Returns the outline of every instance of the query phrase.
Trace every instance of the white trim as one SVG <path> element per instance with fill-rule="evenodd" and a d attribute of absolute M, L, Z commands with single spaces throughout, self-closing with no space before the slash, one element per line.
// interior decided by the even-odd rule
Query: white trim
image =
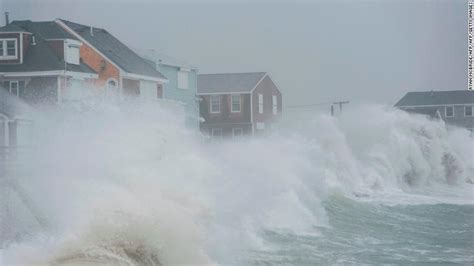
<path fill-rule="evenodd" d="M 19 55 L 21 65 L 23 62 L 23 36 L 24 35 L 20 34 L 20 53 Z"/>
<path fill-rule="evenodd" d="M 17 80 L 11 80 L 13 81 L 9 81 L 9 93 L 12 94 L 13 94 L 12 91 L 12 83 L 16 84 L 17 88 L 16 86 L 16 95 L 14 96 L 19 97 L 20 91 L 19 81 Z"/>
<path fill-rule="evenodd" d="M 20 77 L 41 76 L 51 76 L 64 75 L 71 76 L 75 78 L 98 78 L 98 74 L 67 71 L 66 72 L 62 70 L 55 70 L 53 71 L 45 71 L 23 72 L 0 72 L 0 75 L 6 77 Z"/>
<path fill-rule="evenodd" d="M 278 96 L 274 94 L 272 94 L 272 113 L 273 115 L 277 115 L 278 113 Z"/>
<path fill-rule="evenodd" d="M 0 32 L 0 37 L 1 39 L 1 35 L 4 34 L 28 34 L 32 35 L 32 33 L 25 31 L 10 31 L 12 32 L 8 31 L 10 32 Z"/>
<path fill-rule="evenodd" d="M 240 113 L 242 110 L 242 102 L 241 95 L 239 94 L 231 94 L 230 97 L 231 113 Z M 236 111 L 234 110 L 233 105 L 233 101 L 232 97 L 234 96 L 238 96 L 239 102 L 239 109 Z"/>
<path fill-rule="evenodd" d="M 474 106 L 472 105 L 465 105 L 464 108 L 464 116 L 467 117 L 473 117 L 474 115 Z M 466 109 L 467 107 L 471 107 L 471 115 L 466 115 Z"/>
<path fill-rule="evenodd" d="M 19 47 L 18 39 L 16 38 L 0 38 L 0 42 L 2 42 L 2 52 L 0 56 L 0 60 L 17 60 L 21 59 L 18 57 L 20 57 L 18 49 Z M 15 55 L 13 56 L 9 56 L 8 53 L 8 47 L 7 42 L 9 41 L 14 41 Z"/>
<path fill-rule="evenodd" d="M 143 75 L 130 73 L 126 72 L 123 72 L 122 75 L 124 78 L 138 80 L 143 80 L 159 82 L 164 83 L 169 83 L 169 80 L 167 79 L 157 78 Z"/>
<path fill-rule="evenodd" d="M 221 112 L 221 96 L 216 96 L 214 95 L 209 97 L 209 113 L 214 114 L 222 113 Z M 219 111 L 213 111 L 212 108 L 212 97 L 217 97 L 217 98 L 219 101 Z"/>
<path fill-rule="evenodd" d="M 62 97 L 61 92 L 61 83 L 60 76 L 58 76 L 57 79 L 57 101 L 60 105 L 62 99 L 60 98 L 62 98 L 61 95 Z M 65 79 L 65 83 L 66 85 L 66 81 Z"/>
<path fill-rule="evenodd" d="M 233 92 L 221 92 L 205 93 L 196 93 L 196 95 L 204 95 L 202 96 L 209 95 L 221 95 L 238 94 L 251 94 L 251 92 L 247 91 L 241 92 L 237 92 L 231 91 Z"/>
<path fill-rule="evenodd" d="M 450 106 L 445 106 L 445 117 L 455 117 L 454 108 L 454 106 L 448 105 Z M 448 116 L 447 113 L 447 109 L 448 107 L 452 108 L 452 116 Z"/>

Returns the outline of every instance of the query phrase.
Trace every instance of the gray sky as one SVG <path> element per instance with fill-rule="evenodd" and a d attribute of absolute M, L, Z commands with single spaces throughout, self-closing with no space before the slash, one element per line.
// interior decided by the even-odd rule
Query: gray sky
<path fill-rule="evenodd" d="M 466 89 L 467 67 L 467 1 L 461 0 L 441 1 L 347 1 L 279 1 L 275 2 L 267 1 L 170 1 L 52 0 L 0 0 L 0 11 L 10 11 L 10 19 L 51 20 L 59 17 L 77 22 L 104 28 L 131 46 L 148 49 L 152 48 L 169 55 L 183 59 L 199 67 L 200 73 L 268 71 L 284 93 L 284 101 L 286 105 L 309 104 L 344 99 L 356 102 L 377 102 L 393 104 L 406 92 L 412 90 L 453 90 Z"/>

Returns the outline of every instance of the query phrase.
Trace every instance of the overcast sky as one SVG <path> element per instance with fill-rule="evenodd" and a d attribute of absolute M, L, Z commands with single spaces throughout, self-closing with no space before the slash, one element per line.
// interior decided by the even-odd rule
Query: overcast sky
<path fill-rule="evenodd" d="M 281 1 L 181 1 L 43 0 L 0 0 L 2 13 L 9 10 L 12 21 L 26 19 L 41 21 L 59 18 L 104 28 L 129 45 L 145 49 L 155 49 L 161 52 L 184 60 L 198 67 L 201 73 L 267 71 L 283 91 L 285 105 L 311 104 L 336 100 L 350 100 L 354 102 L 378 102 L 392 104 L 406 92 L 412 90 L 455 90 L 466 89 L 467 79 L 467 0 L 433 1 L 387 1 L 301 1 L 297 2 Z"/>

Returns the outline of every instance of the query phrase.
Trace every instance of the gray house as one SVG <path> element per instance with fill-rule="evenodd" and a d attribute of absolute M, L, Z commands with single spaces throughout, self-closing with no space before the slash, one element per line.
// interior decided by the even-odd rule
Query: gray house
<path fill-rule="evenodd" d="M 449 125 L 467 128 L 472 131 L 474 130 L 474 91 L 462 90 L 456 91 L 438 91 L 416 92 L 409 92 L 396 103 L 394 106 L 409 112 L 421 114 L 444 120 Z"/>

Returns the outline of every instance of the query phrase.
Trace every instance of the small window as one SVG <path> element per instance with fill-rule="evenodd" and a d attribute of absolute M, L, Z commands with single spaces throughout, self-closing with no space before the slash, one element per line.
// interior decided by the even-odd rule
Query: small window
<path fill-rule="evenodd" d="M 241 111 L 241 96 L 239 95 L 231 95 L 231 112 L 236 113 Z"/>
<path fill-rule="evenodd" d="M 213 113 L 220 113 L 220 96 L 210 96 L 210 112 Z"/>
<path fill-rule="evenodd" d="M 469 116 L 467 117 L 473 116 L 473 106 L 465 106 L 464 110 L 465 116 Z"/>
<path fill-rule="evenodd" d="M 452 106 L 446 106 L 445 109 L 445 116 L 448 117 L 454 117 L 454 107 Z"/>
<path fill-rule="evenodd" d="M 211 138 L 214 140 L 223 138 L 222 137 L 222 129 L 220 128 L 212 128 L 211 131 Z"/>
<path fill-rule="evenodd" d="M 257 122 L 256 125 L 256 129 L 259 130 L 264 130 L 265 128 L 265 123 L 261 122 Z"/>
<path fill-rule="evenodd" d="M 177 75 L 178 75 L 177 80 L 179 90 L 180 89 L 188 89 L 189 85 L 189 73 L 188 71 L 184 71 L 180 70 Z"/>
<path fill-rule="evenodd" d="M 18 46 L 17 39 L 1 39 L 0 42 L 0 59 L 17 59 L 18 57 Z"/>
<path fill-rule="evenodd" d="M 161 98 L 159 99 L 163 98 L 163 85 L 161 84 L 157 84 L 157 98 Z"/>
<path fill-rule="evenodd" d="M 10 81 L 9 88 L 9 92 L 14 95 L 18 97 L 19 97 L 19 82 L 17 81 Z"/>
<path fill-rule="evenodd" d="M 241 138 L 243 135 L 243 128 L 233 128 L 232 131 L 233 138 L 236 139 Z"/>
<path fill-rule="evenodd" d="M 272 95 L 272 109 L 273 115 L 276 115 L 278 112 L 278 103 L 277 99 L 278 100 L 276 95 Z"/>
<path fill-rule="evenodd" d="M 108 79 L 106 85 L 107 86 L 106 91 L 107 89 L 107 95 L 111 97 L 115 97 L 119 96 L 119 92 L 118 83 L 116 79 L 110 78 L 112 79 Z"/>
<path fill-rule="evenodd" d="M 263 114 L 263 94 L 258 94 L 258 110 L 260 114 Z"/>

